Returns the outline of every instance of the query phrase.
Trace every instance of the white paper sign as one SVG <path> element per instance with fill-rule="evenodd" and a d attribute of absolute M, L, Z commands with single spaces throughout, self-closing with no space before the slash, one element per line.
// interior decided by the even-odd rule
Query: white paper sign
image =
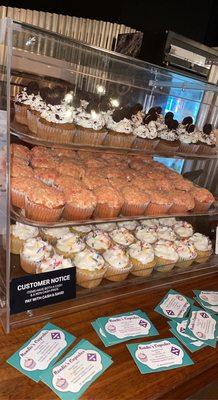
<path fill-rule="evenodd" d="M 105 326 L 105 330 L 110 334 L 113 335 L 118 338 L 121 339 L 131 336 L 136 336 L 145 334 L 146 335 L 148 334 L 151 327 L 151 324 L 145 319 L 137 315 L 134 314 L 130 316 L 123 316 L 112 318 L 109 319 Z"/>
<path fill-rule="evenodd" d="M 189 304 L 185 297 L 179 294 L 178 295 L 174 294 L 169 294 L 165 300 L 160 304 L 160 308 L 163 310 L 164 314 L 170 317 L 171 318 L 182 318 L 186 313 L 190 305 Z"/>
<path fill-rule="evenodd" d="M 182 349 L 174 344 L 173 344 L 166 340 L 161 341 L 161 342 L 154 344 L 143 345 L 139 345 L 137 350 L 135 354 L 136 358 L 143 364 L 147 365 L 151 369 L 155 370 L 159 368 L 168 367 L 175 365 L 181 365 L 183 361 L 184 353 Z"/>

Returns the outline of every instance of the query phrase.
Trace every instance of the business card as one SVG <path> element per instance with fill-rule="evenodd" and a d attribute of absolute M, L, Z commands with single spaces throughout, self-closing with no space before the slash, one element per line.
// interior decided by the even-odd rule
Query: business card
<path fill-rule="evenodd" d="M 157 372 L 164 371 L 186 366 L 194 364 L 193 362 L 186 352 L 184 350 L 176 338 L 168 338 L 160 340 L 151 342 L 128 344 L 127 347 L 135 362 L 141 373 L 145 374 Z"/>
<path fill-rule="evenodd" d="M 86 340 L 81 340 L 73 349 L 66 354 L 64 358 L 51 367 L 41 376 L 41 380 L 56 393 L 59 398 L 65 400 L 77 400 L 87 389 L 113 362 L 110 356 L 109 356 Z"/>
<path fill-rule="evenodd" d="M 187 327 L 188 319 L 187 319 L 180 321 L 172 320 L 168 321 L 168 325 L 169 324 L 171 328 L 170 330 L 173 334 L 175 336 L 180 340 L 180 342 L 187 347 L 189 351 L 194 352 L 199 350 L 207 346 L 205 343 L 199 340 L 192 335 L 185 333 L 186 327 Z"/>
<path fill-rule="evenodd" d="M 75 340 L 75 336 L 71 334 L 57 326 L 51 323 L 47 323 L 44 327 L 33 336 L 17 351 L 7 360 L 7 364 L 8 363 L 33 380 L 37 382 L 40 380 L 40 376 L 42 372 L 46 370 L 49 366 L 54 364 L 57 360 L 64 352 Z"/>
<path fill-rule="evenodd" d="M 203 309 L 193 306 L 190 312 L 190 315 L 188 319 L 187 326 L 185 330 L 185 333 L 192 335 L 209 346 L 216 347 L 216 342 L 218 334 L 218 317 L 214 314 L 210 313 Z"/>
<path fill-rule="evenodd" d="M 171 289 L 156 307 L 154 310 L 158 313 L 170 319 L 182 319 L 186 316 L 194 302 L 194 300 L 188 297 L 183 295 L 178 292 Z"/>
<path fill-rule="evenodd" d="M 214 312 L 215 314 L 218 313 L 218 292 L 216 291 L 209 291 L 193 290 L 193 291 L 195 294 L 195 300 L 204 308 L 208 311 Z"/>

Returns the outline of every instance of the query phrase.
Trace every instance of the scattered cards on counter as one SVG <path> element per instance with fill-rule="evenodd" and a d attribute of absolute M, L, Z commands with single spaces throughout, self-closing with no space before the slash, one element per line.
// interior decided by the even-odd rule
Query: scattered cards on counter
<path fill-rule="evenodd" d="M 193 290 L 193 291 L 195 294 L 195 300 L 205 309 L 210 312 L 217 313 L 218 313 L 218 292 L 216 291 L 209 291 L 197 290 Z"/>
<path fill-rule="evenodd" d="M 212 347 L 216 347 L 216 343 L 218 334 L 218 317 L 214 314 L 207 311 L 203 309 L 193 306 L 190 312 L 185 333 L 193 336 L 207 345 Z"/>
<path fill-rule="evenodd" d="M 41 373 L 46 370 L 49 366 L 53 365 L 57 360 L 65 351 L 75 340 L 77 338 L 71 334 L 57 326 L 51 323 L 47 323 L 44 327 L 33 336 L 16 352 L 7 360 L 7 364 L 8 363 L 33 380 L 39 382 Z"/>
<path fill-rule="evenodd" d="M 187 319 L 180 321 L 172 320 L 168 321 L 168 325 L 169 324 L 171 328 L 170 330 L 173 334 L 175 336 L 187 347 L 189 351 L 194 352 L 199 350 L 207 346 L 205 343 L 199 340 L 195 337 L 186 333 L 185 333 L 188 321 L 188 319 Z"/>
<path fill-rule="evenodd" d="M 128 344 L 127 347 L 141 373 L 145 374 L 163 371 L 191 365 L 194 363 L 184 350 L 176 338 L 169 338 L 156 341 L 140 343 Z"/>
<path fill-rule="evenodd" d="M 159 334 L 147 315 L 139 309 L 134 311 L 125 313 L 109 317 L 103 317 L 99 318 L 92 323 L 92 325 L 98 335 L 106 347 L 110 346 L 126 341 L 133 339 L 138 338 L 149 336 L 155 336 Z"/>
<path fill-rule="evenodd" d="M 183 319 L 188 313 L 191 307 L 194 303 L 194 300 L 186 296 L 185 296 L 174 290 L 170 290 L 156 307 L 155 310 L 158 313 L 170 319 Z"/>
<path fill-rule="evenodd" d="M 81 340 L 72 350 L 67 353 L 63 359 L 50 368 L 41 376 L 41 380 L 55 392 L 60 399 L 67 400 L 77 400 L 87 389 L 113 362 L 110 356 L 109 356 L 86 340 Z"/>

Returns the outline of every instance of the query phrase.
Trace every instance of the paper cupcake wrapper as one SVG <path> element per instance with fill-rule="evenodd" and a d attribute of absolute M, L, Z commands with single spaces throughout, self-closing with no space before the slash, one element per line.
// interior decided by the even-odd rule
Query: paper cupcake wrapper
<path fill-rule="evenodd" d="M 169 272 L 173 269 L 175 264 L 171 264 L 169 265 L 163 266 L 159 266 L 155 269 L 159 272 Z"/>
<path fill-rule="evenodd" d="M 187 268 L 191 266 L 193 264 L 194 260 L 194 259 L 190 260 L 186 260 L 188 261 L 181 260 L 176 263 L 175 266 L 179 268 Z"/>
<path fill-rule="evenodd" d="M 196 153 L 198 151 L 199 147 L 199 145 L 191 144 L 180 144 L 178 151 L 181 152 L 192 154 L 190 153 Z"/>
<path fill-rule="evenodd" d="M 197 211 L 202 212 L 206 211 L 210 208 L 213 203 L 212 201 L 210 202 L 201 202 L 196 199 L 195 200 L 195 206 L 193 210 L 193 211 Z"/>
<path fill-rule="evenodd" d="M 103 144 L 106 146 L 113 147 L 131 148 L 135 139 L 135 136 L 117 132 L 109 131 L 105 139 Z"/>
<path fill-rule="evenodd" d="M 21 209 L 25 207 L 25 193 L 19 192 L 20 191 L 13 189 L 15 188 L 11 188 L 11 201 L 12 205 L 16 207 L 21 208 Z"/>
<path fill-rule="evenodd" d="M 132 268 L 132 264 L 130 263 L 124 268 L 116 268 L 112 267 L 109 263 L 106 263 L 107 270 L 105 276 L 105 278 L 111 281 L 122 281 L 126 279 L 130 272 Z"/>
<path fill-rule="evenodd" d="M 189 211 L 185 205 L 179 205 L 173 204 L 170 208 L 168 212 L 169 214 L 180 213 L 186 212 Z"/>
<path fill-rule="evenodd" d="M 38 122 L 37 122 L 39 117 L 38 114 L 37 114 L 30 110 L 27 110 L 27 121 L 28 127 L 31 132 L 35 134 L 37 134 L 37 127 Z"/>
<path fill-rule="evenodd" d="M 121 208 L 122 207 L 113 207 L 106 204 L 99 204 L 99 202 L 96 206 L 94 213 L 94 217 L 105 218 L 109 218 L 116 217 L 119 215 Z"/>
<path fill-rule="evenodd" d="M 61 144 L 72 143 L 75 133 L 75 128 L 72 123 L 72 130 L 67 129 L 63 126 L 60 123 L 60 126 L 56 126 L 59 124 L 48 125 L 50 124 L 44 124 L 39 118 L 37 121 L 37 136 L 45 140 L 50 141 Z"/>
<path fill-rule="evenodd" d="M 160 204 L 156 204 L 151 202 L 147 207 L 145 213 L 147 215 L 156 215 L 167 214 L 171 206 L 170 205 Z"/>
<path fill-rule="evenodd" d="M 175 261 L 174 261 L 167 259 L 166 259 L 159 257 L 156 256 L 155 258 L 157 267 L 162 266 L 167 266 L 171 265 L 169 266 L 173 265 L 173 266 L 175 265 Z"/>
<path fill-rule="evenodd" d="M 136 149 L 140 149 L 149 151 L 154 150 L 157 146 L 159 142 L 159 139 L 149 139 L 137 137 L 134 142 L 132 146 L 132 148 Z"/>
<path fill-rule="evenodd" d="M 88 219 L 92 216 L 94 209 L 94 207 L 92 207 L 82 208 L 73 203 L 66 203 L 65 206 L 63 213 L 63 217 L 67 220 L 79 220 Z"/>
<path fill-rule="evenodd" d="M 125 216 L 135 216 L 144 215 L 146 209 L 149 203 L 140 205 L 129 204 L 126 202 L 125 201 L 121 210 L 121 214 L 123 214 Z"/>
<path fill-rule="evenodd" d="M 145 276 L 150 276 L 156 264 L 156 261 L 154 260 L 148 263 L 144 264 L 139 261 L 136 259 L 130 257 L 130 259 L 132 263 L 133 267 L 131 271 L 131 275 L 132 274 L 136 276 L 142 276 L 147 277 Z"/>
<path fill-rule="evenodd" d="M 15 113 L 15 119 L 18 123 L 26 125 L 28 124 L 27 119 L 27 114 L 28 106 L 27 106 L 23 104 L 22 105 L 14 103 Z"/>
<path fill-rule="evenodd" d="M 83 144 L 95 146 L 97 145 L 101 145 L 105 139 L 106 135 L 107 135 L 107 131 L 95 131 L 94 129 L 82 128 L 78 126 L 76 128 L 76 132 L 74 138 L 74 143 L 77 144 Z"/>
<path fill-rule="evenodd" d="M 179 148 L 179 143 L 177 143 L 174 141 L 170 142 L 172 141 L 165 141 L 160 139 L 160 141 L 157 147 L 156 146 L 156 150 L 161 151 L 166 151 L 170 152 L 175 151 Z"/>
<path fill-rule="evenodd" d="M 38 204 L 31 202 L 26 196 L 25 201 L 25 213 L 26 217 L 32 220 L 44 222 L 53 222 L 58 221 L 61 217 L 63 211 L 63 207 L 53 208 L 49 208 L 43 205 Z"/>
<path fill-rule="evenodd" d="M 202 251 L 200 251 L 196 249 L 197 255 L 196 259 L 194 261 L 197 263 L 203 263 L 207 261 L 212 254 L 213 252 L 212 250 Z"/>
<path fill-rule="evenodd" d="M 83 287 L 86 288 L 94 288 L 98 286 L 101 282 L 105 274 L 106 270 L 106 268 L 102 268 L 101 270 L 96 270 L 92 271 L 84 270 L 77 268 L 76 269 L 76 281 L 78 285 Z"/>

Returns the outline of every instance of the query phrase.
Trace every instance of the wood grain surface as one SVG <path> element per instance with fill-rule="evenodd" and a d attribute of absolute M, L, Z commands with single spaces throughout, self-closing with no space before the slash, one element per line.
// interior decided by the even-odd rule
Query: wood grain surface
<path fill-rule="evenodd" d="M 160 333 L 160 337 L 154 337 L 154 340 L 171 337 L 166 318 L 154 312 L 154 308 L 169 289 L 164 288 L 141 294 L 135 295 L 90 309 L 51 320 L 52 322 L 74 334 L 79 340 L 85 338 L 113 357 L 114 364 L 84 393 L 82 400 L 152 400 L 156 399 L 173 400 L 185 399 L 216 379 L 218 374 L 217 361 L 218 350 L 210 347 L 205 348 L 193 354 L 189 353 L 194 362 L 194 365 L 173 370 L 145 375 L 141 375 L 125 345 L 121 344 L 106 348 L 104 346 L 91 326 L 91 321 L 101 316 L 110 315 L 133 310 L 139 308 L 147 313 Z M 38 323 L 33 325 L 15 329 L 7 335 L 0 331 L 0 400 L 53 400 L 57 399 L 56 395 L 42 383 L 35 383 L 5 362 L 9 356 L 42 327 L 44 323 Z M 190 281 L 173 285 L 172 288 L 186 295 L 193 297 L 192 289 L 199 289 L 218 290 L 218 275 L 214 273 L 208 278 L 194 278 Z M 151 338 L 141 340 L 137 339 L 131 342 L 150 341 Z"/>

